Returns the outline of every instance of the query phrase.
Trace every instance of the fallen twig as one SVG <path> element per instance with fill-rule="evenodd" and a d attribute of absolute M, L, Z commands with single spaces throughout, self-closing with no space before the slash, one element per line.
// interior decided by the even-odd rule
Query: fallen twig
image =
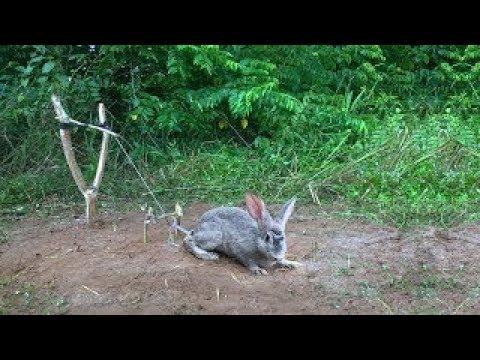
<path fill-rule="evenodd" d="M 94 290 L 91 289 L 84 285 L 82 285 L 82 287 L 96 295 L 100 295 L 99 293 Z"/>

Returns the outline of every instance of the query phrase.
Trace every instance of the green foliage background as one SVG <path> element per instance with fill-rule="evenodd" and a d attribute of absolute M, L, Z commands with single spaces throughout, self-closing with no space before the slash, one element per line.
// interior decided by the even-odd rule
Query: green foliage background
<path fill-rule="evenodd" d="M 46 206 L 54 199 L 65 202 L 83 200 L 70 177 L 62 152 L 50 100 L 52 92 L 57 93 L 71 117 L 80 121 L 96 123 L 96 103 L 105 102 L 113 129 L 127 138 L 129 152 L 161 199 L 168 202 L 177 199 L 185 204 L 197 199 L 222 203 L 238 203 L 246 189 L 257 191 L 272 203 L 296 194 L 304 203 L 342 200 L 352 205 L 353 212 L 403 226 L 428 223 L 446 226 L 476 218 L 479 211 L 479 114 L 480 46 L 335 45 L 288 46 L 270 45 L 188 45 L 132 46 L 109 45 L 15 46 L 0 46 L 0 207 L 8 210 L 21 205 L 30 209 Z M 113 141 L 101 192 L 106 202 L 121 199 L 150 202 L 142 185 Z M 73 132 L 77 157 L 87 178 L 94 177 L 101 135 L 79 128 Z"/>

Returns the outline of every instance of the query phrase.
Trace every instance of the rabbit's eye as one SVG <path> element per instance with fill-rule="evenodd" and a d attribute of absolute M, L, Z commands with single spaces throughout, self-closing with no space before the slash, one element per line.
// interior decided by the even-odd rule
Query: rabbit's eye
<path fill-rule="evenodd" d="M 271 235 L 269 234 L 267 234 L 265 240 L 266 242 L 270 242 L 271 238 Z"/>

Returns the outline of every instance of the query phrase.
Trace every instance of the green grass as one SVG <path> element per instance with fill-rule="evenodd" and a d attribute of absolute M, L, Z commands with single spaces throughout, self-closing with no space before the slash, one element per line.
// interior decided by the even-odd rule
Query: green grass
<path fill-rule="evenodd" d="M 0 315 L 6 315 L 14 313 L 52 315 L 65 314 L 68 308 L 68 304 L 63 297 L 54 294 L 44 289 L 38 289 L 28 283 L 20 284 L 16 283 L 13 278 L 2 277 L 0 280 Z"/>
<path fill-rule="evenodd" d="M 471 273 L 466 271 L 462 265 L 458 266 L 456 270 L 448 273 L 439 272 L 426 266 L 408 267 L 400 274 L 393 272 L 384 264 L 377 278 L 368 280 L 356 280 L 356 292 L 353 296 L 363 300 L 370 301 L 381 307 L 386 314 L 453 314 L 460 313 L 465 305 L 473 305 L 477 303 L 480 296 L 479 286 L 478 282 L 472 280 Z M 406 304 L 400 300 L 406 297 L 410 300 Z"/>
<path fill-rule="evenodd" d="M 478 117 L 462 118 L 448 113 L 422 118 L 409 114 L 396 113 L 383 119 L 370 119 L 366 136 L 362 138 L 354 137 L 351 131 L 335 132 L 329 135 L 308 133 L 308 129 L 297 129 L 299 138 L 303 136 L 305 141 L 283 138 L 276 141 L 263 138 L 250 148 L 223 141 L 203 142 L 194 140 L 171 143 L 160 149 L 152 142 L 136 144 L 131 154 L 162 204 L 171 204 L 178 200 L 184 205 L 198 200 L 221 204 L 237 204 L 242 200 L 244 192 L 248 189 L 258 192 L 270 203 L 279 203 L 292 196 L 297 196 L 300 203 L 330 203 L 339 200 L 348 203 L 351 209 L 344 212 L 343 216 L 359 216 L 400 227 L 431 225 L 445 227 L 477 219 L 480 215 L 480 150 L 477 143 L 480 133 Z M 35 173 L 9 171 L 0 181 L 0 212 L 11 212 L 20 207 L 31 211 L 54 201 L 80 204 L 84 201 L 72 180 L 59 144 L 55 153 L 51 152 L 52 163 L 46 168 L 38 167 Z M 100 190 L 101 201 L 115 207 L 118 202 L 147 203 L 153 206 L 153 201 L 116 144 L 112 142 L 103 183 Z M 79 160 L 87 179 L 91 180 L 95 174 L 97 144 L 89 141 L 89 151 L 80 151 Z"/>
<path fill-rule="evenodd" d="M 0 245 L 4 243 L 7 243 L 8 239 L 6 233 L 2 230 L 4 229 L 0 229 Z"/>

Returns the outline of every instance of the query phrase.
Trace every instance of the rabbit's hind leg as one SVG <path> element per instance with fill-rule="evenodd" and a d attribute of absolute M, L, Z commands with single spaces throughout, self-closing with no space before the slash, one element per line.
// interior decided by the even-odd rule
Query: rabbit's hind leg
<path fill-rule="evenodd" d="M 222 242 L 222 235 L 220 231 L 202 231 L 191 235 L 189 235 L 185 238 L 184 243 L 187 249 L 194 255 L 198 258 L 205 260 L 215 260 L 219 259 L 219 255 L 214 251 Z"/>

